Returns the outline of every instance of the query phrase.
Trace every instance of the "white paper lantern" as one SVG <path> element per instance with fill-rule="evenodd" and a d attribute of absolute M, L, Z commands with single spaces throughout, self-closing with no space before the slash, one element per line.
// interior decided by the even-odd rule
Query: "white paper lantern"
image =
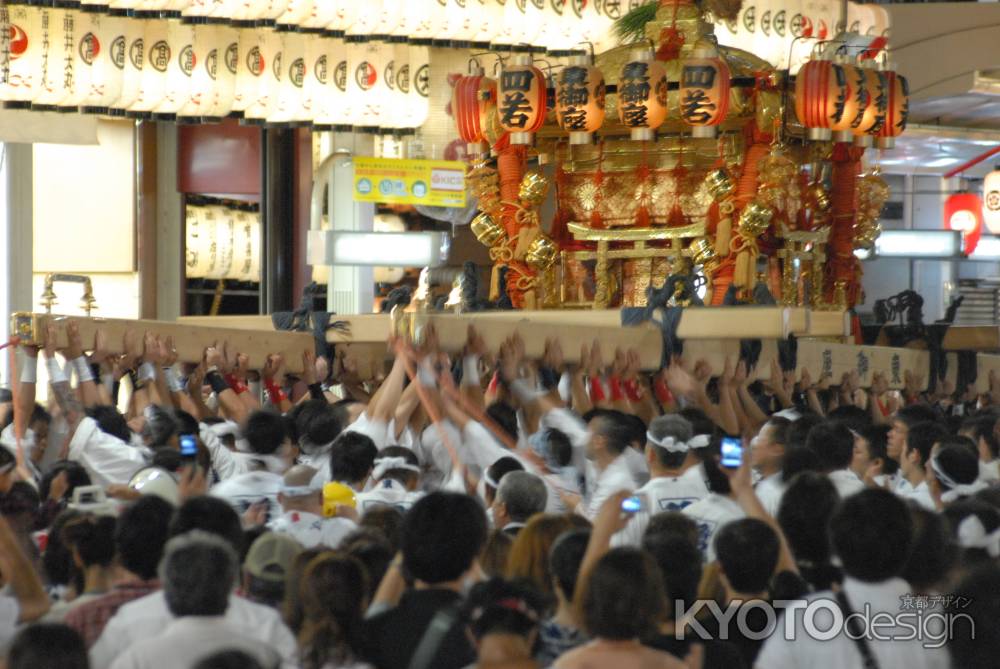
<path fill-rule="evenodd" d="M 0 6 L 0 99 L 9 103 L 22 103 L 26 107 L 38 93 L 41 87 L 42 56 L 47 51 L 43 49 L 42 20 L 42 12 L 40 8 L 23 5 Z"/>
<path fill-rule="evenodd" d="M 289 0 L 283 13 L 276 19 L 276 23 L 279 28 L 283 27 L 290 29 L 304 25 L 314 13 L 315 4 L 315 0 Z"/>
<path fill-rule="evenodd" d="M 260 254 L 260 227 L 259 214 L 238 210 L 229 212 L 234 224 L 233 249 L 232 261 L 226 278 L 234 280 L 258 282 L 260 278 L 259 262 Z"/>
<path fill-rule="evenodd" d="M 280 52 L 280 43 L 271 31 L 259 29 L 241 31 L 240 48 L 241 60 L 237 76 L 237 98 L 242 94 L 243 110 L 244 118 L 249 121 L 263 122 L 267 117 L 271 92 L 271 83 L 274 78 L 273 71 L 273 62 Z M 245 51 L 243 45 L 245 36 L 248 46 Z"/>
<path fill-rule="evenodd" d="M 144 27 L 141 21 L 127 20 L 125 24 L 125 36 L 126 46 L 122 88 L 118 99 L 112 104 L 116 110 L 124 111 L 133 107 L 140 97 L 142 86 L 142 74 L 145 63 Z"/>
<path fill-rule="evenodd" d="M 97 113 L 107 113 L 109 108 L 120 98 L 122 90 L 127 49 L 125 31 L 126 18 L 91 13 L 90 33 L 84 35 L 80 41 L 80 54 L 89 56 L 83 59 L 81 70 L 89 70 L 88 76 L 81 77 L 88 82 L 87 94 L 80 104 L 83 111 Z"/>
<path fill-rule="evenodd" d="M 277 91 L 271 113 L 268 117 L 268 122 L 284 124 L 310 120 L 312 112 L 311 98 L 305 96 L 308 71 L 305 42 L 306 36 L 300 33 L 285 32 L 279 34 L 282 45 L 280 72 L 276 72 Z"/>
<path fill-rule="evenodd" d="M 983 208 L 984 221 L 987 228 L 990 233 L 996 235 L 1000 235 L 1000 169 L 995 169 L 987 175 L 984 181 Z"/>
<path fill-rule="evenodd" d="M 40 8 L 41 18 L 41 38 L 42 48 L 39 86 L 32 101 L 32 107 L 41 110 L 53 110 L 66 99 L 72 88 L 68 88 L 65 75 L 67 67 L 72 71 L 75 40 L 67 42 L 64 23 L 70 13 L 68 9 Z M 0 29 L 2 33 L 11 36 L 10 32 Z M 70 29 L 72 32 L 74 23 L 70 21 Z"/>
<path fill-rule="evenodd" d="M 225 67 L 222 61 L 225 57 L 225 47 L 220 38 L 221 27 L 214 25 L 198 24 L 193 27 L 194 66 L 192 71 L 187 101 L 177 113 L 178 119 L 190 118 L 215 117 L 215 87 L 220 69 Z"/>
<path fill-rule="evenodd" d="M 306 50 L 305 59 L 307 70 L 307 74 L 305 78 L 303 96 L 312 111 L 311 122 L 325 127 L 330 124 L 319 121 L 327 118 L 331 103 L 332 89 L 329 84 L 330 78 L 330 71 L 328 54 L 329 48 L 329 39 L 311 38 L 306 41 Z"/>
<path fill-rule="evenodd" d="M 182 17 L 189 20 L 193 19 L 195 20 L 207 17 L 211 11 L 213 4 L 212 0 L 192 0 L 181 12 Z"/>
<path fill-rule="evenodd" d="M 185 212 L 185 276 L 192 279 L 205 278 L 210 270 L 214 268 L 216 261 L 215 257 L 217 228 L 214 218 L 208 220 L 208 208 L 188 205 Z"/>
<path fill-rule="evenodd" d="M 327 114 L 331 125 L 340 130 L 347 130 L 351 128 L 353 120 L 353 101 L 349 94 L 351 74 L 350 69 L 350 62 L 351 46 L 343 39 L 334 39 L 331 43 L 328 53 L 328 61 L 331 65 L 330 80 L 330 85 L 332 89 L 331 106 Z"/>
<path fill-rule="evenodd" d="M 541 47 L 539 40 L 543 25 L 546 19 L 545 9 L 546 0 L 526 0 L 523 2 L 524 10 L 524 18 L 520 35 L 519 42 L 532 47 Z"/>
<path fill-rule="evenodd" d="M 194 33 L 193 26 L 178 19 L 167 19 L 167 39 L 172 56 L 167 67 L 163 99 L 152 109 L 152 113 L 169 117 L 175 114 L 187 104 L 190 94 L 192 77 L 195 69 L 199 64 L 194 49 Z"/>
<path fill-rule="evenodd" d="M 424 124 L 428 118 L 430 109 L 429 102 L 431 72 L 429 58 L 429 49 L 424 46 L 409 46 L 408 70 L 410 89 L 408 97 L 406 128 L 418 128 Z M 397 76 L 397 85 L 400 80 Z"/>
<path fill-rule="evenodd" d="M 439 14 L 440 7 L 436 0 L 408 0 L 405 10 L 407 14 L 405 22 L 409 30 L 409 37 L 420 43 L 431 40 L 434 36 L 436 30 L 443 15 Z"/>
<path fill-rule="evenodd" d="M 151 113 L 162 101 L 166 93 L 167 74 L 170 64 L 177 56 L 176 49 L 168 40 L 167 21 L 144 21 L 143 58 L 139 95 L 128 111 L 134 115 Z"/>
<path fill-rule="evenodd" d="M 383 115 L 382 127 L 386 129 L 398 130 L 407 128 L 407 106 L 409 102 L 409 47 L 406 43 L 397 42 L 386 46 L 391 58 L 384 71 L 384 81 L 388 89 Z"/>
<path fill-rule="evenodd" d="M 233 210 L 220 206 L 209 206 L 205 220 L 208 225 L 213 221 L 216 229 L 215 238 L 215 262 L 206 273 L 206 278 L 213 279 L 225 279 L 229 274 L 233 264 L 234 254 L 235 232 L 236 223 Z"/>
<path fill-rule="evenodd" d="M 262 35 L 258 31 L 248 28 L 238 29 L 238 58 L 236 63 L 237 69 L 233 102 L 233 112 L 242 113 L 253 103 L 257 101 L 259 90 L 258 78 L 262 74 L 264 67 L 261 50 Z"/>
<path fill-rule="evenodd" d="M 359 3 L 349 0 L 334 0 L 334 20 L 326 26 L 327 30 L 332 32 L 336 36 L 343 36 L 346 32 L 353 24 L 356 16 Z"/>
<path fill-rule="evenodd" d="M 314 0 L 312 6 L 311 12 L 302 25 L 303 28 L 310 32 L 320 32 L 326 30 L 328 25 L 335 20 L 336 3 L 335 0 Z"/>
<path fill-rule="evenodd" d="M 369 0 L 356 3 L 358 5 L 354 14 L 354 19 L 350 27 L 346 29 L 346 35 L 350 37 L 358 37 L 367 39 L 374 34 L 375 27 L 378 22 L 380 6 L 380 2 Z"/>
<path fill-rule="evenodd" d="M 350 124 L 358 128 L 366 128 L 370 130 L 376 128 L 379 110 L 375 108 L 377 95 L 376 84 L 381 78 L 381 74 L 376 68 L 376 64 L 371 61 L 369 50 L 369 44 L 362 42 L 348 42 L 347 90 L 350 110 Z"/>

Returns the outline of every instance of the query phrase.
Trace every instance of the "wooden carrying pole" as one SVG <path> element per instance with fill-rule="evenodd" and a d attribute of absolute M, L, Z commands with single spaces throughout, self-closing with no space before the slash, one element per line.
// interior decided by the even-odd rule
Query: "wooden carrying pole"
<path fill-rule="evenodd" d="M 284 332 L 263 329 L 253 330 L 148 320 L 109 319 L 78 316 L 63 316 L 16 311 L 11 318 L 11 330 L 23 344 L 44 345 L 47 324 L 54 321 L 57 325 L 58 338 L 57 347 L 64 348 L 67 344 L 65 324 L 72 321 L 78 325 L 84 348 L 89 350 L 93 345 L 96 332 L 100 329 L 107 335 L 109 352 L 116 354 L 124 353 L 123 339 L 127 330 L 135 331 L 139 348 L 146 332 L 162 338 L 172 337 L 180 362 L 197 363 L 201 361 L 206 348 L 215 345 L 221 346 L 227 341 L 229 354 L 241 353 L 248 356 L 251 369 L 262 369 L 269 353 L 283 355 L 287 371 L 294 374 L 301 373 L 303 369 L 303 355 L 306 351 L 315 352 L 315 342 L 311 334 Z"/>

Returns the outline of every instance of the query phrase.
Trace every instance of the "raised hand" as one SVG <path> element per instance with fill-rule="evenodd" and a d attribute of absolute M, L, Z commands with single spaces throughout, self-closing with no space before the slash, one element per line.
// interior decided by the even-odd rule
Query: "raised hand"
<path fill-rule="evenodd" d="M 70 321 L 66 327 L 68 343 L 65 353 L 68 360 L 73 360 L 82 356 L 83 354 L 82 340 L 78 324 L 74 321 Z"/>

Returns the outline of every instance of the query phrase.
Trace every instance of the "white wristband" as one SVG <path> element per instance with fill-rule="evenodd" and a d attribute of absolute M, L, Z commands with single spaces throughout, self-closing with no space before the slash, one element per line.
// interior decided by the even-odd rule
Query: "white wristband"
<path fill-rule="evenodd" d="M 19 381 L 22 384 L 29 383 L 33 384 L 37 383 L 37 357 L 34 357 L 26 355 L 23 357 L 24 361 L 20 374 Z"/>
<path fill-rule="evenodd" d="M 430 358 L 426 358 L 420 362 L 417 369 L 417 379 L 420 384 L 425 387 L 436 387 L 436 379 L 434 370 Z"/>
<path fill-rule="evenodd" d="M 479 368 L 479 361 L 480 359 L 478 355 L 470 354 L 463 357 L 463 364 L 462 385 L 479 387 L 481 384 L 481 380 Z"/>
<path fill-rule="evenodd" d="M 531 402 L 544 394 L 531 386 L 525 379 L 515 379 L 508 384 L 512 392 L 523 402 Z"/>
<path fill-rule="evenodd" d="M 72 360 L 72 364 L 76 371 L 77 376 L 80 383 L 94 380 L 93 374 L 86 356 L 82 355 Z"/>
<path fill-rule="evenodd" d="M 164 367 L 163 370 L 169 390 L 176 393 L 184 392 L 185 388 L 185 383 L 178 375 L 173 367 Z"/>
<path fill-rule="evenodd" d="M 156 377 L 155 366 L 150 362 L 145 362 L 140 365 L 137 376 L 140 381 L 153 381 Z"/>
<path fill-rule="evenodd" d="M 65 371 L 57 359 L 53 358 L 47 358 L 46 363 L 50 383 L 52 384 L 68 382 L 68 378 Z"/>

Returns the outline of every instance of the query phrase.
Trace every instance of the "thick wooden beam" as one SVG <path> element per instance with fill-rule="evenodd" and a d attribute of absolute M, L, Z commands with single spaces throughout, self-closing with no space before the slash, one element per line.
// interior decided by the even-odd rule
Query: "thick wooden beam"
<path fill-rule="evenodd" d="M 942 347 L 949 351 L 976 351 L 991 352 L 1000 351 L 1000 326 L 950 326 L 946 332 L 942 342 Z"/>
<path fill-rule="evenodd" d="M 228 342 L 230 354 L 238 352 L 247 355 L 252 369 L 261 369 L 268 354 L 280 354 L 285 358 L 287 371 L 299 374 L 302 370 L 302 358 L 304 351 L 315 351 L 315 342 L 310 334 L 257 330 L 237 329 L 214 326 L 197 326 L 192 324 L 147 320 L 106 319 L 91 317 L 63 316 L 21 312 L 12 314 L 11 332 L 17 335 L 23 343 L 44 345 L 46 324 L 53 320 L 59 325 L 72 321 L 78 324 L 85 349 L 92 348 L 96 332 L 99 328 L 107 334 L 110 353 L 123 353 L 123 338 L 127 330 L 136 331 L 140 340 L 147 331 L 162 338 L 173 337 L 180 362 L 196 363 L 202 360 L 204 349 L 213 345 Z M 64 327 L 58 327 L 58 347 L 65 347 L 67 343 Z"/>
<path fill-rule="evenodd" d="M 814 382 L 818 382 L 822 376 L 830 374 L 834 384 L 838 384 L 845 373 L 856 371 L 863 387 L 869 387 L 876 372 L 884 373 L 890 388 L 902 388 L 904 384 L 904 373 L 908 370 L 923 376 L 923 389 L 927 388 L 930 357 L 927 351 L 914 349 L 842 344 L 804 338 L 798 342 L 797 357 L 797 375 L 801 376 L 802 369 L 808 370 Z"/>
<path fill-rule="evenodd" d="M 845 338 L 850 336 L 850 316 L 848 312 L 840 311 L 824 311 L 808 310 L 808 325 L 805 335 L 812 337 L 836 337 Z"/>

